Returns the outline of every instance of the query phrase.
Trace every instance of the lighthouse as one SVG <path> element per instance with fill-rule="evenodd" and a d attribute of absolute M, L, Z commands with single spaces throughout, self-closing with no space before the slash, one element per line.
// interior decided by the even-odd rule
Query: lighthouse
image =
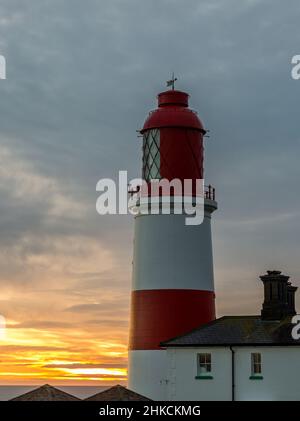
<path fill-rule="evenodd" d="M 129 347 L 128 388 L 155 400 L 166 400 L 166 388 L 169 381 L 167 370 L 166 350 L 161 346 L 162 342 L 192 330 L 203 324 L 215 319 L 215 300 L 211 230 L 211 215 L 217 208 L 214 189 L 210 187 L 204 193 L 204 214 L 203 223 L 196 225 L 187 225 L 185 212 L 180 214 L 171 209 L 168 215 L 162 211 L 163 203 L 158 207 L 158 211 L 154 213 L 137 212 L 135 218 L 133 263 Z M 188 104 L 189 94 L 174 89 L 173 80 L 173 88 L 158 94 L 158 107 L 148 115 L 141 131 L 143 144 L 142 177 L 146 183 L 159 179 L 176 180 L 192 180 L 193 184 L 204 178 L 203 163 L 204 151 L 203 142 L 206 131 L 196 112 L 190 109 Z M 188 193 L 196 198 L 195 188 Z M 143 207 L 142 201 L 138 201 L 136 208 Z M 170 203 L 174 198 L 170 197 Z"/>

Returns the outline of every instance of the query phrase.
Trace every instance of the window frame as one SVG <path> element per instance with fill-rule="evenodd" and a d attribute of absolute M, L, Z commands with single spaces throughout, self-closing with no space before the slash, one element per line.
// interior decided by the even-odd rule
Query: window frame
<path fill-rule="evenodd" d="M 251 352 L 251 372 L 250 379 L 254 380 L 255 379 L 263 379 L 262 370 L 262 354 L 259 352 Z"/>
<path fill-rule="evenodd" d="M 197 353 L 197 375 L 194 377 L 197 379 L 213 379 L 212 372 L 212 356 L 211 352 L 203 352 L 201 353 Z"/>
<path fill-rule="evenodd" d="M 160 129 L 151 129 L 146 131 L 143 135 L 143 170 L 142 168 L 143 179 L 148 183 L 154 180 L 161 179 L 160 168 Z"/>

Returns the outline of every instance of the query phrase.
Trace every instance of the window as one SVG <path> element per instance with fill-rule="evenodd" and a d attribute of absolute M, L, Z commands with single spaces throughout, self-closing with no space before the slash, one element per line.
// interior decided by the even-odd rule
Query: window
<path fill-rule="evenodd" d="M 152 129 L 145 132 L 143 139 L 143 176 L 144 180 L 148 182 L 154 179 L 160 179 L 160 153 L 159 149 L 160 141 L 160 136 L 159 129 Z"/>
<path fill-rule="evenodd" d="M 197 354 L 197 374 L 196 378 L 212 379 L 211 372 L 212 371 L 211 354 L 209 353 L 200 353 L 202 354 Z"/>
<path fill-rule="evenodd" d="M 261 354 L 259 353 L 252 353 L 251 356 L 251 374 L 250 379 L 262 379 L 262 369 Z"/>

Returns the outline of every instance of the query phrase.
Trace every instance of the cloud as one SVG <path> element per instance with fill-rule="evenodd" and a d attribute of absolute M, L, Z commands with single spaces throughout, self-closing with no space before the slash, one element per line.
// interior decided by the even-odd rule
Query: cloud
<path fill-rule="evenodd" d="M 21 323 L 17 323 L 7 324 L 6 327 L 8 329 L 60 329 L 64 329 L 64 328 L 68 329 L 76 327 L 77 326 L 71 323 L 55 321 L 48 321 L 44 320 L 40 321 L 31 320 L 27 320 L 27 321 Z"/>
<path fill-rule="evenodd" d="M 73 363 L 67 364 L 51 364 L 45 365 L 45 368 L 61 368 L 76 369 L 95 368 L 126 368 L 127 364 L 126 360 L 121 364 L 114 363 L 88 364 L 77 364 Z"/>
<path fill-rule="evenodd" d="M 49 351 L 55 352 L 64 350 L 64 348 L 60 347 L 50 346 L 42 345 L 44 346 L 31 345 L 25 346 L 27 345 L 5 345 L 1 344 L 1 350 L 4 352 L 18 352 L 27 351 L 31 352 L 44 351 L 48 352 Z"/>
<path fill-rule="evenodd" d="M 300 275 L 298 264 L 300 231 L 297 222 L 300 201 L 298 194 L 300 140 L 298 108 L 300 84 L 290 78 L 290 58 L 299 52 L 299 2 L 291 0 L 288 9 L 280 0 L 227 0 L 182 1 L 94 0 L 65 2 L 33 0 L 31 9 L 23 2 L 3 0 L 0 6 L 0 53 L 6 55 L 8 80 L 0 81 L 0 198 L 0 311 L 8 320 L 8 342 L 4 344 L 5 356 L 11 365 L 31 356 L 32 372 L 42 376 L 51 375 L 38 368 L 56 357 L 73 362 L 79 356 L 83 363 L 92 356 L 100 356 L 106 364 L 118 364 L 118 358 L 126 353 L 133 232 L 133 219 L 129 216 L 100 217 L 95 210 L 96 195 L 95 186 L 100 177 L 116 177 L 119 170 L 129 170 L 129 177 L 140 176 L 141 144 L 134 131 L 141 126 L 149 110 L 155 107 L 155 95 L 165 88 L 165 82 L 174 70 L 178 79 L 177 87 L 191 93 L 191 106 L 197 110 L 211 136 L 205 145 L 205 177 L 216 189 L 219 209 L 213 216 L 213 238 L 218 310 L 220 314 L 259 312 L 262 298 L 257 277 L 269 267 L 283 268 L 297 280 Z M 113 361 L 104 360 L 109 352 L 118 353 L 109 356 Z"/>
<path fill-rule="evenodd" d="M 97 312 L 106 313 L 106 312 L 114 314 L 115 310 L 114 308 L 117 308 L 119 312 L 120 310 L 119 304 L 123 304 L 124 303 L 124 299 L 125 298 L 121 297 L 119 299 L 113 300 L 114 307 L 113 309 L 112 307 L 112 303 L 110 300 L 106 302 L 94 304 L 84 304 L 72 306 L 65 309 L 65 311 L 74 312 L 80 312 L 78 313 L 85 312 L 83 313 Z"/>

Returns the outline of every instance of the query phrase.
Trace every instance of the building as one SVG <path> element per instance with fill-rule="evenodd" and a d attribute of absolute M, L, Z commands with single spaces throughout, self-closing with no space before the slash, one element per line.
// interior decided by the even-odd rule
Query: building
<path fill-rule="evenodd" d="M 222 317 L 200 327 L 186 334 L 167 341 L 161 345 L 167 347 L 168 375 L 167 395 L 168 400 L 239 400 L 300 400 L 299 380 L 300 376 L 300 340 L 294 340 L 291 333 L 293 326 L 290 319 L 296 314 L 294 296 L 297 289 L 288 282 L 289 277 L 283 275 L 278 271 L 270 271 L 260 279 L 264 282 L 264 302 L 260 316 L 232 316 Z"/>
<path fill-rule="evenodd" d="M 203 181 L 203 139 L 206 132 L 197 114 L 188 107 L 188 94 L 172 89 L 158 94 L 158 108 L 149 114 L 140 132 L 143 140 L 143 178 L 149 186 L 155 180 L 191 180 L 193 186 L 188 190 L 181 191 L 179 195 L 171 190 L 157 194 L 157 214 L 143 214 L 143 209 L 150 206 L 150 196 L 141 194 L 136 204 L 138 211 L 135 221 L 133 270 L 129 348 L 128 388 L 151 398 L 163 400 L 167 397 L 167 366 L 166 351 L 160 346 L 161 342 L 190 330 L 215 319 L 215 300 L 211 230 L 211 215 L 218 208 L 213 189 L 209 187 L 206 192 L 204 202 L 204 219 L 201 225 L 185 225 L 185 213 L 178 214 L 174 211 L 176 199 L 181 206 L 187 198 L 198 206 L 198 197 L 196 187 L 197 180 Z M 169 214 L 165 213 L 166 201 L 172 204 Z"/>
<path fill-rule="evenodd" d="M 26 393 L 11 399 L 11 401 L 79 401 L 80 399 L 72 395 L 54 387 L 47 384 L 44 385 Z"/>
<path fill-rule="evenodd" d="M 147 398 L 126 388 L 126 387 L 119 385 L 117 385 L 98 393 L 85 399 L 87 401 L 148 401 L 151 400 Z"/>
<path fill-rule="evenodd" d="M 9 400 L 16 401 L 80 401 L 81 399 L 63 391 L 55 387 L 46 384 L 42 386 L 23 394 Z M 151 401 L 148 398 L 132 391 L 123 386 L 119 385 L 114 386 L 109 388 L 84 399 L 84 401 Z"/>

